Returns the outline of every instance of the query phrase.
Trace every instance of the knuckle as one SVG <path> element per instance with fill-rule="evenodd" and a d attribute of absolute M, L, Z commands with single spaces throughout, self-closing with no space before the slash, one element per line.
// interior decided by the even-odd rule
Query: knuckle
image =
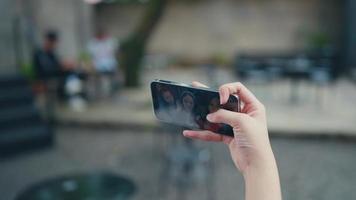
<path fill-rule="evenodd" d="M 233 127 L 239 127 L 243 126 L 244 122 L 243 120 L 234 120 L 234 122 L 233 120 L 231 124 L 232 126 Z"/>
<path fill-rule="evenodd" d="M 222 85 L 221 85 L 219 89 L 228 89 L 232 87 L 234 83 L 226 83 Z"/>
<path fill-rule="evenodd" d="M 240 116 L 236 119 L 236 123 L 234 124 L 236 124 L 240 127 L 244 126 L 246 126 L 244 125 L 249 123 L 249 117 L 244 115 L 238 115 Z"/>
<path fill-rule="evenodd" d="M 244 86 L 241 82 L 236 82 L 237 89 L 238 88 L 240 88 Z"/>
<path fill-rule="evenodd" d="M 222 116 L 226 115 L 226 110 L 224 109 L 219 109 L 216 113 L 216 117 L 219 117 L 220 120 L 222 117 Z"/>
<path fill-rule="evenodd" d="M 224 89 L 225 87 L 226 89 L 226 84 L 224 84 L 225 85 L 221 85 L 219 88 L 219 91 L 223 91 Z"/>
<path fill-rule="evenodd" d="M 202 139 L 208 141 L 209 141 L 213 140 L 213 136 L 209 133 L 204 133 L 206 134 L 202 135 Z"/>

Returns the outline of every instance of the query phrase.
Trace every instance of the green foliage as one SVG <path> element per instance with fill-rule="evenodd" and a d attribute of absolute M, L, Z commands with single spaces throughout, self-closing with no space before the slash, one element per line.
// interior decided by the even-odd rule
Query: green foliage
<path fill-rule="evenodd" d="M 80 51 L 79 58 L 78 56 L 79 61 L 88 62 L 91 60 L 90 54 L 88 52 L 84 51 L 82 51 L 81 53 Z"/>
<path fill-rule="evenodd" d="M 327 47 L 330 43 L 330 39 L 328 35 L 324 32 L 314 32 L 316 33 L 311 33 L 308 38 L 308 41 L 310 48 L 315 49 L 321 49 Z"/>
<path fill-rule="evenodd" d="M 29 80 L 34 80 L 36 76 L 36 75 L 33 65 L 29 63 L 25 63 L 20 66 L 20 73 L 24 76 Z"/>
<path fill-rule="evenodd" d="M 225 53 L 221 52 L 217 52 L 211 56 L 212 62 L 213 63 L 218 65 L 225 66 L 230 64 L 230 61 L 228 57 Z"/>

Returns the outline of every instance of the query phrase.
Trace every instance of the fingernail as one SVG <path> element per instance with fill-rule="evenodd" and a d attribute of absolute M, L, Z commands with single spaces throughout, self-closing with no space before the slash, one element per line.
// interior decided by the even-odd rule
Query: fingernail
<path fill-rule="evenodd" d="M 212 119 L 212 115 L 210 114 L 209 113 L 206 117 L 208 121 L 211 121 Z"/>

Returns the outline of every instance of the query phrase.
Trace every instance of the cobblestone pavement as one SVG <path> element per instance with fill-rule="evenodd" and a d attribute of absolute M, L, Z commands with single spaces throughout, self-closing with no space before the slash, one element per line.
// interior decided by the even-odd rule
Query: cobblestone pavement
<path fill-rule="evenodd" d="M 57 132 L 55 145 L 51 148 L 28 153 L 14 157 L 0 160 L 0 192 L 2 200 L 11 200 L 20 191 L 32 183 L 54 176 L 72 173 L 108 170 L 131 178 L 137 185 L 139 189 L 133 200 L 150 199 L 187 199 L 191 200 L 204 199 L 217 199 L 230 200 L 243 199 L 243 181 L 241 176 L 234 167 L 230 159 L 227 149 L 223 144 L 213 143 L 193 142 L 199 155 L 197 158 L 204 161 L 192 171 L 191 179 L 184 177 L 180 183 L 169 172 L 177 168 L 170 168 L 165 155 L 173 155 L 178 152 L 183 152 L 178 148 L 185 142 L 179 134 L 168 132 L 155 133 L 148 131 L 139 133 L 132 131 L 116 130 L 84 129 L 62 128 Z M 355 143 L 338 140 L 294 139 L 290 138 L 272 137 L 272 144 L 278 161 L 281 178 L 284 199 L 289 200 L 315 200 L 356 199 L 355 185 L 356 181 L 356 147 Z"/>

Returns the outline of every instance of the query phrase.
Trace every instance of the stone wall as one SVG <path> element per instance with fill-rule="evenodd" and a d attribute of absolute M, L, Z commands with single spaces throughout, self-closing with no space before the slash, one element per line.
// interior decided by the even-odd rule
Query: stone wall
<path fill-rule="evenodd" d="M 176 55 L 193 59 L 205 59 L 217 55 L 222 55 L 229 58 L 238 52 L 253 51 L 279 51 L 296 50 L 306 47 L 306 34 L 325 30 L 330 36 L 337 46 L 343 33 L 343 15 L 342 10 L 344 5 L 342 0 L 212 0 L 197 0 L 192 2 L 186 1 L 170 1 L 164 14 L 149 44 L 149 52 Z M 21 27 L 31 27 L 34 37 L 34 43 L 40 46 L 42 33 L 49 29 L 58 29 L 61 39 L 59 47 L 60 54 L 66 59 L 76 59 L 85 48 L 86 43 L 92 35 L 92 25 L 96 24 L 104 27 L 112 34 L 120 39 L 124 38 L 135 28 L 143 13 L 144 6 L 135 4 L 124 5 L 120 4 L 111 4 L 96 6 L 94 19 L 92 8 L 81 0 L 0 0 L 1 21 L 0 26 L 0 73 L 15 73 L 17 68 L 15 49 L 16 43 L 20 41 L 14 33 L 14 22 L 20 12 L 27 13 L 20 17 L 29 18 Z M 21 44 L 26 44 L 27 36 L 21 35 Z M 31 48 L 27 47 L 25 51 L 29 52 Z"/>
<path fill-rule="evenodd" d="M 0 0 L 0 11 L 1 15 L 0 24 L 0 74 L 6 74 L 17 73 L 20 64 L 30 64 L 31 60 L 32 50 L 37 46 L 41 46 L 44 33 L 50 29 L 58 30 L 60 36 L 59 49 L 59 54 L 65 59 L 74 60 L 78 58 L 81 52 L 85 50 L 86 44 L 92 35 L 92 6 L 85 4 L 83 0 Z"/>
<path fill-rule="evenodd" d="M 156 53 L 172 54 L 195 59 L 202 59 L 219 54 L 229 57 L 240 51 L 274 51 L 297 50 L 305 47 L 307 34 L 323 31 L 327 32 L 335 43 L 339 45 L 342 27 L 342 1 L 338 0 L 218 0 L 200 0 L 195 2 L 183 1 L 171 1 L 168 6 L 160 24 L 155 32 L 149 45 L 149 52 Z M 141 15 L 142 6 L 110 5 L 96 8 L 96 23 L 105 25 L 111 33 L 123 39 L 131 31 Z"/>
<path fill-rule="evenodd" d="M 92 35 L 92 14 L 91 16 L 92 8 L 89 4 L 85 4 L 83 0 L 32 0 L 36 4 L 34 14 L 35 12 L 35 19 L 37 26 L 37 31 L 39 39 L 45 31 L 49 29 L 53 29 L 58 30 L 60 36 L 59 51 L 61 55 L 65 58 L 70 59 L 74 59 L 78 58 L 79 54 L 85 49 L 86 44 Z M 38 43 L 41 42 L 40 38 Z"/>
<path fill-rule="evenodd" d="M 100 27 L 104 29 L 110 33 L 110 34 L 122 39 L 128 35 L 132 30 L 134 30 L 137 25 L 143 16 L 144 6 L 140 4 L 130 4 L 126 5 L 118 4 L 100 4 L 95 7 L 94 14 L 94 22 L 95 26 Z"/>

